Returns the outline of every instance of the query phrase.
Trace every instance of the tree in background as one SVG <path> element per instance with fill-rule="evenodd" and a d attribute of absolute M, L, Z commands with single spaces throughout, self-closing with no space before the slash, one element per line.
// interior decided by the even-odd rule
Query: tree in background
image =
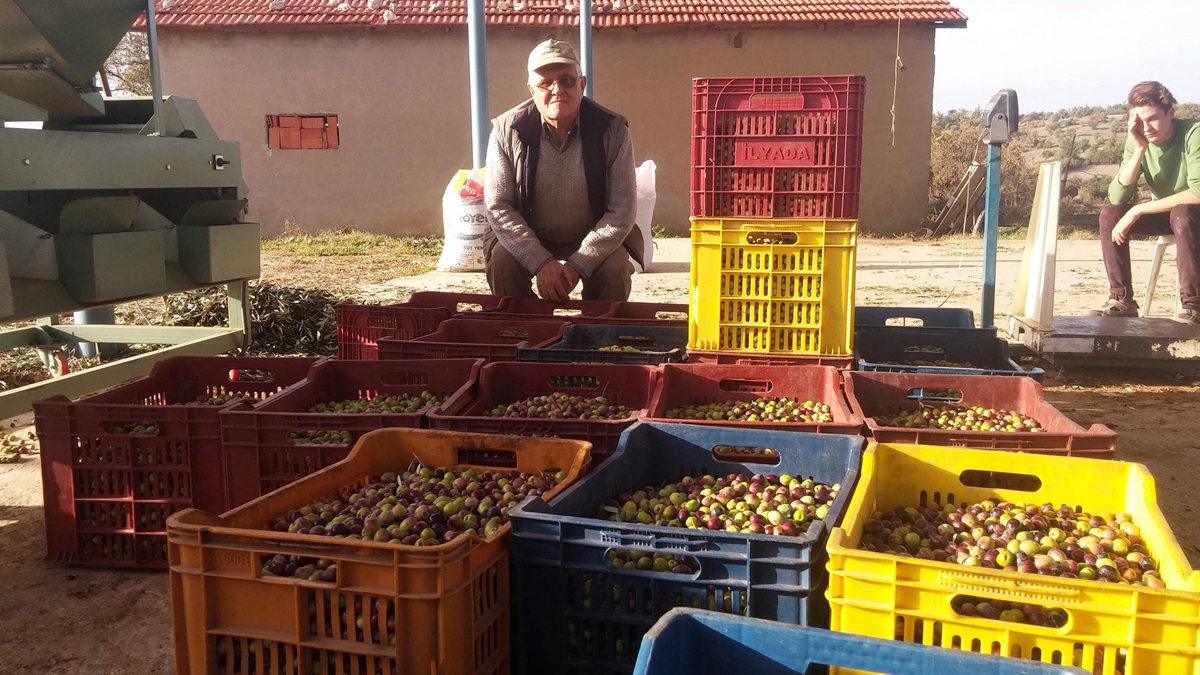
<path fill-rule="evenodd" d="M 114 94 L 137 95 L 148 95 L 152 93 L 147 35 L 143 32 L 128 32 L 105 62 L 103 68 Z"/>
<path fill-rule="evenodd" d="M 971 162 L 985 163 L 988 149 L 983 141 L 984 130 L 980 121 L 982 110 L 975 111 L 957 110 L 944 114 L 935 114 L 932 125 L 931 172 L 929 199 L 929 212 L 932 219 L 952 199 Z M 1001 156 L 1000 220 L 1006 223 L 1024 221 L 1028 219 L 1036 183 L 1036 168 L 1022 158 L 1032 147 L 1032 143 L 1018 132 L 1003 148 Z"/>

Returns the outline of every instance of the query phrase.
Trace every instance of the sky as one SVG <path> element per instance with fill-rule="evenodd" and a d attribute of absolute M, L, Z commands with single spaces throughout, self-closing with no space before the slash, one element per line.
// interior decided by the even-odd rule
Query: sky
<path fill-rule="evenodd" d="M 934 111 L 982 108 L 999 89 L 1010 88 L 1017 92 L 1020 112 L 1054 111 L 1071 107 L 1123 103 L 1130 88 L 1142 80 L 1158 80 L 1170 89 L 1180 103 L 1200 101 L 1200 0 L 949 0 L 969 18 L 965 29 L 938 29 L 936 36 Z"/>

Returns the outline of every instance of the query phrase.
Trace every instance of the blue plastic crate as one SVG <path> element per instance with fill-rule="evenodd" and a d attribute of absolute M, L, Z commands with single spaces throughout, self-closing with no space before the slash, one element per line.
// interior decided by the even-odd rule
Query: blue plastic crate
<path fill-rule="evenodd" d="M 675 609 L 660 619 L 642 641 L 633 675 L 729 675 L 733 673 L 752 673 L 756 675 L 807 675 L 821 666 L 832 666 L 889 675 L 965 674 L 978 675 L 1086 675 L 1086 671 L 1076 667 L 1039 663 L 943 648 L 859 636 L 690 609 Z"/>
<path fill-rule="evenodd" d="M 997 336 L 994 328 L 977 329 L 957 328 L 911 328 L 889 327 L 885 330 L 855 331 L 855 347 L 859 371 L 901 372 L 908 373 L 964 375 L 1028 376 L 1041 383 L 1045 372 L 1040 368 L 1023 369 L 1010 357 L 1008 341 Z M 918 365 L 913 361 L 933 362 L 939 360 L 971 364 L 973 367 Z"/>
<path fill-rule="evenodd" d="M 511 556 L 514 584 L 515 673 L 631 674 L 640 640 L 657 619 L 678 605 L 705 608 L 795 624 L 828 625 L 828 606 L 823 596 L 826 579 L 824 540 L 842 513 L 858 475 L 864 441 L 861 437 L 675 424 L 637 422 L 624 433 L 614 455 L 550 503 L 528 503 L 509 510 L 513 536 Z M 726 475 L 730 473 L 787 473 L 843 486 L 824 520 L 814 520 L 806 532 L 796 538 L 612 522 L 594 517 L 602 503 L 624 492 L 693 475 Z M 611 568 L 606 554 L 615 549 L 683 554 L 698 562 L 698 571 L 691 575 Z M 724 445 L 775 449 L 779 455 L 760 463 L 716 458 L 714 450 Z"/>
<path fill-rule="evenodd" d="M 566 363 L 583 363 L 658 364 L 685 360 L 688 337 L 687 326 L 607 325 L 571 325 L 566 327 L 561 340 L 542 348 L 522 347 L 518 349 L 518 360 L 527 361 Z M 634 352 L 612 351 L 601 351 L 600 348 L 611 345 L 632 346 L 639 350 Z"/>
<path fill-rule="evenodd" d="M 909 327 L 976 328 L 972 310 L 964 308 L 898 307 L 874 307 L 860 306 L 855 308 L 855 330 L 878 328 Z"/>

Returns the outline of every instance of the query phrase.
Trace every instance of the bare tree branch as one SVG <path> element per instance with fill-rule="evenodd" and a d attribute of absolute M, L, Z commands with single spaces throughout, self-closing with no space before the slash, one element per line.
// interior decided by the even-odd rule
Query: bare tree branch
<path fill-rule="evenodd" d="M 152 93 L 149 60 L 147 34 L 140 32 L 128 32 L 105 62 L 103 67 L 111 81 L 116 83 L 118 92 L 128 95 L 148 95 Z"/>

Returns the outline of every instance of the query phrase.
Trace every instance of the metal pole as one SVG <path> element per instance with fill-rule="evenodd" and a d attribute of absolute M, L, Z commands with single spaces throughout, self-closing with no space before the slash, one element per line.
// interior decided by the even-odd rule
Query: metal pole
<path fill-rule="evenodd" d="M 981 328 L 994 327 L 994 317 L 996 274 L 998 239 L 998 221 L 1001 175 L 1001 144 L 989 144 L 987 170 L 987 186 L 985 196 L 983 275 L 981 318 Z"/>
<path fill-rule="evenodd" d="M 146 12 L 148 47 L 153 101 L 153 110 L 155 125 L 155 134 L 160 137 L 165 136 L 165 122 L 163 112 L 160 67 L 158 56 L 158 43 L 155 13 L 155 0 L 146 0 L 147 8 Z"/>
<path fill-rule="evenodd" d="M 473 167 L 477 168 L 485 166 L 488 137 L 488 113 L 485 10 L 483 0 L 469 0 L 468 5 L 468 21 L 471 103 Z"/>
<path fill-rule="evenodd" d="M 580 53 L 582 73 L 586 78 L 585 96 L 593 99 L 592 46 L 591 32 L 592 16 L 592 9 L 591 0 L 579 0 L 580 20 Z"/>
<path fill-rule="evenodd" d="M 105 324 L 110 325 L 115 323 L 115 310 L 113 306 L 94 308 L 74 312 L 73 319 L 76 325 Z M 99 344 L 81 341 L 77 344 L 80 355 L 84 357 L 93 357 L 98 355 L 106 357 L 116 352 L 115 347 L 107 344 Z"/>

